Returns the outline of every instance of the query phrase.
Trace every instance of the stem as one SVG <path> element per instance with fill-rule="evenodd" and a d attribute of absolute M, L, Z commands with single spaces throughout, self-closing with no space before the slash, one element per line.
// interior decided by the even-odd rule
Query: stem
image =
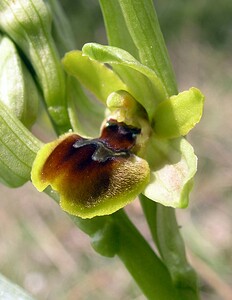
<path fill-rule="evenodd" d="M 113 215 L 114 218 L 119 228 L 120 240 L 120 246 L 117 254 L 133 277 L 147 298 L 154 300 L 172 300 L 177 299 L 168 270 L 149 245 L 128 218 L 126 214 L 121 210 Z"/>
<path fill-rule="evenodd" d="M 153 238 L 158 248 L 160 254 L 171 275 L 174 284 L 179 294 L 179 299 L 195 300 L 199 299 L 197 277 L 195 272 L 188 263 L 186 257 L 183 239 L 180 234 L 178 225 L 176 221 L 175 212 L 172 208 L 165 207 L 152 201 L 141 195 L 140 198 L 143 209 Z"/>

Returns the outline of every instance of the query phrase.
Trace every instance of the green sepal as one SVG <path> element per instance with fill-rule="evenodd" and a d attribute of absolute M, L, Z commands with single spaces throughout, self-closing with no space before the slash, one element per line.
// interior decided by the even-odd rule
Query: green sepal
<path fill-rule="evenodd" d="M 105 106 L 101 102 L 91 98 L 87 96 L 83 90 L 81 85 L 75 77 L 67 75 L 67 99 L 68 111 L 70 120 L 73 130 L 82 136 L 89 137 L 95 137 L 99 136 L 101 124 L 105 117 Z"/>
<path fill-rule="evenodd" d="M 84 55 L 86 55 L 90 58 L 98 61 L 99 62 L 108 64 L 112 66 L 125 83 L 127 85 L 129 93 L 144 107 L 148 114 L 150 120 L 153 118 L 156 105 L 163 100 L 168 98 L 166 91 L 161 81 L 155 72 L 135 59 L 133 56 L 126 51 L 117 47 L 105 46 L 94 43 L 88 43 L 90 44 L 85 44 L 82 50 Z"/>
<path fill-rule="evenodd" d="M 22 61 L 14 44 L 7 36 L 3 35 L 0 39 L 0 99 L 16 116 L 26 127 L 31 127 L 35 121 L 37 116 L 38 111 L 39 95 L 37 88 L 31 75 Z"/>
<path fill-rule="evenodd" d="M 146 157 L 149 163 L 151 171 L 150 183 L 146 187 L 143 193 L 147 198 L 167 206 L 178 208 L 184 208 L 188 206 L 189 200 L 189 194 L 193 186 L 193 178 L 197 169 L 197 158 L 192 147 L 185 138 L 181 137 L 176 139 L 168 140 L 159 139 L 153 135 L 150 140 L 147 149 Z"/>
<path fill-rule="evenodd" d="M 88 89 L 101 101 L 106 104 L 106 100 L 110 93 L 119 90 L 124 89 L 122 90 L 127 90 L 126 86 L 118 76 L 110 69 L 103 64 L 96 61 L 90 60 L 87 56 L 83 56 L 81 51 L 75 50 L 77 51 L 72 51 L 66 54 L 63 59 L 62 62 L 67 73 L 75 77 Z"/>
<path fill-rule="evenodd" d="M 32 164 L 41 145 L 41 142 L 34 137 L 13 114 L 9 110 L 4 104 L 0 102 L 0 181 L 6 185 L 12 187 L 17 187 L 22 185 L 30 180 L 30 176 L 31 168 Z"/>
<path fill-rule="evenodd" d="M 191 88 L 187 91 L 182 92 L 177 95 L 173 96 L 159 104 L 156 110 L 154 120 L 154 129 L 156 134 L 161 137 L 166 139 L 175 138 L 181 136 L 187 135 L 190 130 L 199 122 L 202 116 L 203 111 L 204 99 L 204 95 L 196 88 Z"/>

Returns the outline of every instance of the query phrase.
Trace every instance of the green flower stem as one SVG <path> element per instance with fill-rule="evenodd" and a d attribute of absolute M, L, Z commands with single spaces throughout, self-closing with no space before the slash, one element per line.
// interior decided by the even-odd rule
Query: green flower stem
<path fill-rule="evenodd" d="M 157 246 L 161 256 L 171 275 L 174 284 L 177 290 L 179 295 L 179 299 L 195 300 L 199 299 L 196 273 L 194 271 L 189 265 L 186 258 L 185 250 L 183 240 L 180 234 L 177 222 L 176 223 L 175 211 L 171 208 L 165 207 L 152 201 L 145 197 L 146 196 L 141 195 L 140 198 L 143 209 L 150 229 L 154 240 Z"/>
<path fill-rule="evenodd" d="M 175 290 L 173 287 L 169 273 L 165 266 L 150 247 L 143 237 L 129 220 L 125 213 L 121 210 L 113 215 L 114 218 L 119 228 L 119 234 L 120 246 L 117 254 L 133 277 L 145 295 L 149 299 L 156 300 L 173 300 L 177 299 Z"/>
<path fill-rule="evenodd" d="M 169 95 L 177 94 L 177 87 L 174 74 L 165 43 L 159 24 L 158 20 L 152 0 L 143 0 L 145 1 L 137 0 L 118 0 L 122 10 L 125 20 L 127 27 L 134 42 L 138 49 L 141 63 L 142 63 L 155 71 L 160 79 L 161 79 Z"/>

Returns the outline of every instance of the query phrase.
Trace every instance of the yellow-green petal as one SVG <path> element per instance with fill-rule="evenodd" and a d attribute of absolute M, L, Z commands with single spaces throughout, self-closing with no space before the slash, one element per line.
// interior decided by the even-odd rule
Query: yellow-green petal
<path fill-rule="evenodd" d="M 154 123 L 154 129 L 157 135 L 160 137 L 168 139 L 186 135 L 200 120 L 202 116 L 203 111 L 204 99 L 204 95 L 196 88 L 192 88 L 187 91 L 182 92 L 177 95 L 173 96 L 159 104 L 155 112 Z"/>
<path fill-rule="evenodd" d="M 152 136 L 147 151 L 147 157 L 151 170 L 151 174 L 150 181 L 143 193 L 144 195 L 154 201 L 170 207 L 179 208 L 184 208 L 188 206 L 189 200 L 189 194 L 193 185 L 193 178 L 197 169 L 197 158 L 192 147 L 184 137 L 168 140 L 159 139 L 154 136 Z"/>
<path fill-rule="evenodd" d="M 81 51 L 76 50 L 66 53 L 62 61 L 62 62 L 67 73 L 75 77 L 87 88 L 101 101 L 105 103 L 107 98 L 109 94 L 115 91 L 123 89 L 123 90 L 127 90 L 127 87 L 117 75 L 117 74 L 107 67 L 102 63 L 92 60 L 90 60 L 87 56 L 83 56 Z"/>

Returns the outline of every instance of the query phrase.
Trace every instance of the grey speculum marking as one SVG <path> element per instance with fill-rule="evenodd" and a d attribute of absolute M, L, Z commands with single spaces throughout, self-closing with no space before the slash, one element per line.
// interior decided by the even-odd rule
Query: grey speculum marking
<path fill-rule="evenodd" d="M 102 162 L 104 162 L 111 158 L 116 157 L 126 157 L 130 154 L 129 153 L 128 151 L 116 151 L 112 150 L 105 145 L 102 141 L 96 140 L 77 140 L 73 145 L 74 148 L 79 148 L 83 147 L 87 145 L 93 145 L 97 148 L 96 149 L 92 155 L 92 159 L 95 161 Z"/>

